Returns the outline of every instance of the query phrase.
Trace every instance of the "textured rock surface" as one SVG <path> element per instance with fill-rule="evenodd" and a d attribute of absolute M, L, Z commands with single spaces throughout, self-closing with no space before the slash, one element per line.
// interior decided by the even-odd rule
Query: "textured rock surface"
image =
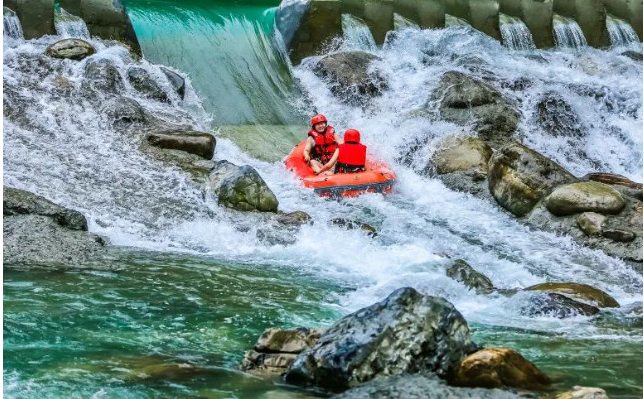
<path fill-rule="evenodd" d="M 312 385 L 339 392 L 375 378 L 407 372 L 430 371 L 442 377 L 451 376 L 463 358 L 475 349 L 470 339 L 469 328 L 460 313 L 448 302 L 441 298 L 421 295 L 412 288 L 400 288 L 382 301 L 344 317 L 325 332 L 314 347 L 301 353 L 285 374 L 286 383 Z"/>
<path fill-rule="evenodd" d="M 371 66 L 372 62 L 379 59 L 377 56 L 361 51 L 351 51 L 330 54 L 323 57 L 317 61 L 313 68 L 314 73 L 321 78 L 327 80 L 330 84 L 330 89 L 333 94 L 345 103 L 356 105 L 364 104 L 365 100 L 378 95 L 388 86 L 382 74 Z"/>
<path fill-rule="evenodd" d="M 576 218 L 577 224 L 581 231 L 582 231 L 588 236 L 597 236 L 601 235 L 602 225 L 606 218 L 605 216 L 594 212 L 586 212 L 579 214 Z"/>
<path fill-rule="evenodd" d="M 550 282 L 548 283 L 543 283 L 524 288 L 528 291 L 544 291 L 557 293 L 584 302 L 592 304 L 593 306 L 602 307 L 619 307 L 618 302 L 612 297 L 605 292 L 601 290 L 586 284 L 567 282 Z"/>
<path fill-rule="evenodd" d="M 404 374 L 371 381 L 361 386 L 349 390 L 332 398 L 335 399 L 517 399 L 521 397 L 514 393 L 497 389 L 465 388 L 447 386 L 445 382 L 430 374 L 420 373 L 422 374 Z"/>
<path fill-rule="evenodd" d="M 492 150 L 486 143 L 479 139 L 472 137 L 449 137 L 442 142 L 440 146 L 432 156 L 431 160 L 436 169 L 436 173 L 440 175 L 461 171 L 465 171 L 474 170 L 481 173 L 486 174 L 488 169 L 487 164 L 492 154 Z"/>
<path fill-rule="evenodd" d="M 489 162 L 488 182 L 491 193 L 500 205 L 517 216 L 522 216 L 526 214 L 545 196 L 558 185 L 574 182 L 576 178 L 559 165 L 546 157 L 518 143 L 514 143 L 503 147 L 492 156 Z"/>
<path fill-rule="evenodd" d="M 165 74 L 174 90 L 178 94 L 181 99 L 184 99 L 185 95 L 185 80 L 182 76 L 175 72 L 165 67 L 160 67 L 161 71 Z"/>
<path fill-rule="evenodd" d="M 441 117 L 454 123 L 467 126 L 472 125 L 477 132 L 479 137 L 489 143 L 495 148 L 504 144 L 510 139 L 514 138 L 519 118 L 519 114 L 511 103 L 497 90 L 488 84 L 460 72 L 451 71 L 444 74 L 440 81 L 438 89 L 432 94 L 432 99 L 438 102 Z"/>
<path fill-rule="evenodd" d="M 208 133 L 192 131 L 165 131 L 147 134 L 146 138 L 147 142 L 151 145 L 159 148 L 177 150 L 187 152 L 208 160 L 212 159 L 215 150 L 216 140 L 212 134 Z"/>
<path fill-rule="evenodd" d="M 81 60 L 92 55 L 96 52 L 95 48 L 89 43 L 80 39 L 64 39 L 50 45 L 45 52 L 46 55 L 54 58 Z"/>
<path fill-rule="evenodd" d="M 609 398 L 605 391 L 600 388 L 590 387 L 574 386 L 573 390 L 562 393 L 557 395 L 554 399 L 609 399 Z"/>
<path fill-rule="evenodd" d="M 493 284 L 489 278 L 473 269 L 469 264 L 462 260 L 458 259 L 451 266 L 446 269 L 446 275 L 457 281 L 462 283 L 470 289 L 474 289 L 477 293 L 481 294 L 488 293 L 494 290 Z"/>
<path fill-rule="evenodd" d="M 555 92 L 550 92 L 545 94 L 543 98 L 537 103 L 537 113 L 536 111 L 537 124 L 546 132 L 556 137 L 564 136 L 565 137 L 580 138 L 584 136 L 579 118 L 565 99 Z"/>
<path fill-rule="evenodd" d="M 102 92 L 113 93 L 119 92 L 124 90 L 124 85 L 123 80 L 118 70 L 110 61 L 105 59 L 93 60 L 89 59 L 85 67 L 85 81 L 83 82 L 83 86 L 95 89 Z"/>
<path fill-rule="evenodd" d="M 148 72 L 144 68 L 136 67 L 132 67 L 128 69 L 127 74 L 128 79 L 133 88 L 141 93 L 145 96 L 158 101 L 167 102 L 169 101 L 167 94 Z"/>
<path fill-rule="evenodd" d="M 276 373 L 280 373 L 290 366 L 298 354 L 304 350 L 314 345 L 320 337 L 322 331 L 315 329 L 301 328 L 290 330 L 285 330 L 274 328 L 268 328 L 260 337 L 252 350 L 246 352 L 241 366 L 243 370 L 253 370 L 263 372 Z"/>
<path fill-rule="evenodd" d="M 297 226 L 309 223 L 312 223 L 310 215 L 305 212 L 301 211 L 293 211 L 295 212 L 284 213 L 280 213 L 274 218 L 277 222 L 283 225 L 290 226 Z"/>
<path fill-rule="evenodd" d="M 215 163 L 214 167 L 210 174 L 210 184 L 213 190 L 218 197 L 220 204 L 233 209 L 244 211 L 277 212 L 278 204 L 278 200 L 255 169 L 247 165 L 238 166 L 224 160 Z"/>
<path fill-rule="evenodd" d="M 107 241 L 100 236 L 87 232 L 87 222 L 84 216 L 76 211 L 65 208 L 32 193 L 11 188 L 3 187 L 3 259 L 5 268 L 29 268 L 41 266 L 53 266 L 72 267 L 90 259 L 103 251 Z"/>
<path fill-rule="evenodd" d="M 544 316 L 549 317 L 564 318 L 578 316 L 591 316 L 600 312 L 597 307 L 573 299 L 568 296 L 553 292 L 548 292 L 538 293 L 536 292 L 530 296 L 528 301 L 520 310 L 521 314 L 532 317 L 539 317 Z"/>
<path fill-rule="evenodd" d="M 461 386 L 492 388 L 508 387 L 519 388 L 538 389 L 550 385 L 550 379 L 532 363 L 527 360 L 517 352 L 508 348 L 485 348 L 470 355 L 462 361 L 453 384 Z"/>
<path fill-rule="evenodd" d="M 331 224 L 350 230 L 359 229 L 365 231 L 369 236 L 373 237 L 377 236 L 377 231 L 374 227 L 369 224 L 347 219 L 343 218 L 335 218 L 330 221 Z"/>
<path fill-rule="evenodd" d="M 623 209 L 625 205 L 625 201 L 619 192 L 607 184 L 591 181 L 586 182 L 580 182 L 559 186 L 545 199 L 545 205 L 548 210 L 555 215 L 560 216 L 565 216 L 583 212 L 594 212 L 606 214 L 613 214 L 617 213 Z"/>

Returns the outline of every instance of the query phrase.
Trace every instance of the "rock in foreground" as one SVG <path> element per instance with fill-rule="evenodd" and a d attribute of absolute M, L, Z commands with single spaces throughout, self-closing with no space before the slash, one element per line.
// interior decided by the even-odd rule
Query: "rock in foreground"
<path fill-rule="evenodd" d="M 521 398 L 517 394 L 496 389 L 467 388 L 453 387 L 447 385 L 435 376 L 423 374 L 402 374 L 372 381 L 333 397 L 333 399 L 453 399 L 516 399 Z"/>
<path fill-rule="evenodd" d="M 404 373 L 412 373 L 424 370 L 435 373 L 441 377 L 449 377 L 455 372 L 461 360 L 476 348 L 471 340 L 468 326 L 461 314 L 448 302 L 441 298 L 423 295 L 411 288 L 400 288 L 382 301 L 344 317 L 324 333 L 316 345 L 300 354 L 284 376 L 286 382 L 303 385 L 313 385 L 336 392 L 340 392 L 375 378 Z"/>
<path fill-rule="evenodd" d="M 60 206 L 42 197 L 26 191 L 3 187 L 3 256 L 4 266 L 20 268 L 39 266 L 73 266 L 89 259 L 103 250 L 106 244 L 105 239 L 92 233 L 87 232 L 87 221 L 81 213 Z"/>
<path fill-rule="evenodd" d="M 69 38 L 71 39 L 64 39 L 54 43 L 46 49 L 45 54 L 50 57 L 55 58 L 77 60 L 81 60 L 96 53 L 95 48 L 85 40 Z"/>
<path fill-rule="evenodd" d="M 621 194 L 609 185 L 603 183 L 591 181 L 568 184 L 557 187 L 545 200 L 545 207 L 553 214 L 559 216 L 565 216 L 585 212 L 594 212 L 604 214 L 615 214 L 622 210 L 626 204 Z"/>
<path fill-rule="evenodd" d="M 517 352 L 508 348 L 485 348 L 474 353 L 465 358 L 461 364 L 455 377 L 454 384 L 460 386 L 492 388 L 511 387 L 517 388 L 538 389 L 548 386 L 550 382 L 549 378 L 544 374 L 533 364 L 527 360 Z"/>
<path fill-rule="evenodd" d="M 268 328 L 260 337 L 252 350 L 246 352 L 242 363 L 242 369 L 273 373 L 282 373 L 294 360 L 300 352 L 313 346 L 317 341 L 321 334 L 320 330 L 304 328 L 300 328 L 292 330 L 285 330 L 274 328 Z"/>
<path fill-rule="evenodd" d="M 210 184 L 213 190 L 218 197 L 220 204 L 232 209 L 244 211 L 277 212 L 278 204 L 278 200 L 255 169 L 248 165 L 240 166 L 235 165 L 225 160 L 216 162 L 210 176 Z"/>
<path fill-rule="evenodd" d="M 211 134 L 202 132 L 188 131 L 167 131 L 148 134 L 146 138 L 148 143 L 153 146 L 165 149 L 179 150 L 193 154 L 208 160 L 213 158 L 217 139 Z"/>

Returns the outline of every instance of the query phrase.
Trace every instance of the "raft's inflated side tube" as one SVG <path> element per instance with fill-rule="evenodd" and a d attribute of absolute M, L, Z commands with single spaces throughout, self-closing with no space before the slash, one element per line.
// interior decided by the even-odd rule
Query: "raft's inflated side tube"
<path fill-rule="evenodd" d="M 286 168 L 294 173 L 301 179 L 305 187 L 313 188 L 314 192 L 322 196 L 335 197 L 352 197 L 368 192 L 387 193 L 391 191 L 395 180 L 395 174 L 386 163 L 380 161 L 374 162 L 367 160 L 365 170 L 366 171 L 354 173 L 339 173 L 329 176 L 317 176 L 305 162 L 303 157 L 303 153 L 306 142 L 302 142 L 285 158 L 285 164 Z"/>

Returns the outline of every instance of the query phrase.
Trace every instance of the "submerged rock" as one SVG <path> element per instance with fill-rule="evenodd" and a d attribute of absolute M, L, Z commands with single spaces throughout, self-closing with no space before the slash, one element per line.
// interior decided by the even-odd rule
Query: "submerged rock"
<path fill-rule="evenodd" d="M 491 292 L 494 290 L 493 284 L 489 278 L 473 269 L 470 265 L 461 259 L 457 259 L 451 266 L 446 269 L 447 276 L 457 281 L 462 283 L 470 289 L 474 289 L 479 294 L 483 294 Z"/>
<path fill-rule="evenodd" d="M 537 109 L 536 114 L 537 124 L 545 131 L 551 135 L 557 137 L 561 136 L 568 137 L 580 138 L 584 136 L 578 116 L 564 98 L 556 92 L 547 92 L 544 96 L 537 104 Z"/>
<path fill-rule="evenodd" d="M 573 390 L 562 393 L 557 395 L 554 399 L 609 399 L 609 398 L 605 391 L 600 388 L 590 387 L 574 386 Z"/>
<path fill-rule="evenodd" d="M 365 231 L 369 236 L 373 237 L 377 236 L 377 230 L 372 226 L 368 224 L 356 221 L 343 218 L 335 218 L 330 221 L 331 224 L 350 230 L 359 229 Z"/>
<path fill-rule="evenodd" d="M 360 51 L 350 51 L 346 52 L 335 53 L 327 55 L 317 61 L 313 68 L 314 73 L 321 78 L 328 80 L 331 92 L 342 101 L 349 104 L 358 105 L 362 104 L 371 97 L 379 96 L 387 86 L 386 80 L 379 71 L 371 68 L 371 63 L 380 58 L 372 54 Z"/>
<path fill-rule="evenodd" d="M 148 119 L 146 113 L 140 103 L 128 97 L 119 97 L 106 103 L 103 108 L 103 111 L 111 121 L 112 125 L 122 127 L 130 125 L 147 123 Z"/>
<path fill-rule="evenodd" d="M 518 143 L 513 143 L 503 147 L 490 158 L 489 165 L 488 180 L 490 191 L 498 203 L 504 208 L 517 216 L 523 216 L 530 212 L 538 202 L 555 188 L 560 185 L 575 182 L 576 178 L 562 167 L 546 157 Z"/>
<path fill-rule="evenodd" d="M 592 305 L 577 301 L 565 295 L 553 292 L 546 292 L 533 295 L 529 298 L 529 302 L 521 309 L 521 314 L 532 317 L 539 316 L 563 318 L 578 316 L 590 316 L 599 313 L 599 309 Z"/>
<path fill-rule="evenodd" d="M 601 308 L 608 307 L 620 307 L 617 301 L 605 292 L 601 290 L 586 284 L 567 282 L 549 282 L 535 285 L 525 288 L 526 291 L 542 291 L 558 293 L 571 298 L 582 301 Z"/>
<path fill-rule="evenodd" d="M 71 38 L 69 39 L 64 39 L 56 42 L 47 47 L 45 54 L 50 57 L 64 59 L 81 60 L 90 56 L 96 53 L 95 49 L 91 44 L 84 40 Z"/>
<path fill-rule="evenodd" d="M 546 208 L 555 215 L 560 216 L 565 216 L 583 212 L 594 212 L 606 214 L 612 214 L 617 213 L 623 209 L 625 205 L 625 201 L 619 192 L 608 185 L 603 183 L 590 181 L 586 182 L 579 182 L 560 186 L 555 189 L 544 201 Z"/>
<path fill-rule="evenodd" d="M 89 87 L 101 91 L 109 93 L 116 93 L 124 90 L 124 85 L 123 80 L 117 68 L 108 59 L 100 59 L 98 60 L 89 60 L 85 67 L 85 80 L 82 85 L 85 87 Z"/>
<path fill-rule="evenodd" d="M 403 374 L 374 380 L 333 397 L 333 399 L 517 399 L 521 397 L 514 393 L 497 389 L 465 388 L 448 386 L 445 382 L 430 374 L 421 373 L 419 374 Z"/>
<path fill-rule="evenodd" d="M 5 268 L 31 268 L 41 266 L 54 266 L 71 267 L 79 265 L 102 251 L 107 243 L 105 239 L 97 235 L 87 232 L 87 221 L 81 213 L 60 206 L 42 197 L 26 191 L 3 187 L 3 259 Z"/>
<path fill-rule="evenodd" d="M 246 352 L 241 366 L 243 370 L 250 370 L 273 373 L 280 373 L 290 366 L 298 354 L 304 350 L 313 346 L 319 339 L 322 331 L 315 329 L 301 328 L 290 330 L 285 330 L 274 328 L 268 328 L 260 337 L 252 350 Z"/>
<path fill-rule="evenodd" d="M 210 186 L 218 197 L 220 204 L 233 209 L 243 211 L 277 212 L 278 204 L 278 200 L 255 169 L 248 165 L 240 166 L 235 165 L 225 160 L 216 162 L 210 174 Z"/>
<path fill-rule="evenodd" d="M 189 131 L 164 131 L 162 132 L 149 133 L 146 137 L 147 142 L 152 146 L 167 149 L 183 151 L 196 155 L 209 161 L 214 155 L 216 140 L 212 134 L 203 132 Z"/>
<path fill-rule="evenodd" d="M 182 76 L 175 72 L 169 69 L 164 67 L 160 67 L 161 70 L 168 79 L 171 85 L 180 98 L 184 100 L 185 94 L 185 80 Z"/>
<path fill-rule="evenodd" d="M 127 74 L 128 79 L 133 88 L 145 96 L 158 101 L 165 102 L 169 102 L 168 96 L 158 83 L 154 79 L 144 68 L 136 67 L 132 67 L 128 69 Z"/>
<path fill-rule="evenodd" d="M 275 218 L 276 221 L 281 224 L 287 226 L 299 226 L 304 224 L 311 223 L 311 216 L 305 212 L 301 211 L 296 211 L 288 213 L 279 213 Z"/>
<path fill-rule="evenodd" d="M 527 360 L 517 352 L 508 348 L 492 347 L 480 350 L 470 355 L 462 361 L 454 380 L 454 384 L 460 386 L 491 388 L 511 387 L 516 388 L 539 389 L 546 387 L 550 384 L 550 379 L 533 364 Z"/>
<path fill-rule="evenodd" d="M 511 103 L 497 90 L 491 86 L 477 79 L 459 72 L 452 71 L 444 74 L 437 89 L 432 95 L 432 99 L 438 102 L 441 117 L 451 122 L 461 125 L 474 125 L 479 137 L 495 147 L 505 144 L 508 140 L 514 138 L 519 118 L 519 114 Z"/>
<path fill-rule="evenodd" d="M 294 384 L 313 385 L 326 389 L 339 392 L 376 378 L 407 372 L 412 373 L 423 370 L 435 373 L 441 377 L 448 377 L 453 374 L 463 358 L 476 348 L 471 340 L 467 324 L 459 312 L 448 302 L 441 298 L 422 295 L 412 288 L 400 288 L 382 301 L 344 317 L 325 332 L 315 346 L 301 353 L 284 375 L 285 381 Z"/>

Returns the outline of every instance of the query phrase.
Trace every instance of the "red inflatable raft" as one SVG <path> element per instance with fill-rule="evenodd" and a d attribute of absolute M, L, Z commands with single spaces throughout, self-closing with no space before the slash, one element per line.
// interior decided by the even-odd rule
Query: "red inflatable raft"
<path fill-rule="evenodd" d="M 301 178 L 304 186 L 314 189 L 314 192 L 322 196 L 337 197 L 353 197 L 368 192 L 387 193 L 391 191 L 395 179 L 395 175 L 388 165 L 382 161 L 372 162 L 367 159 L 365 171 L 354 173 L 338 173 L 328 176 L 317 176 L 305 162 L 303 156 L 303 152 L 306 142 L 300 142 L 287 157 L 285 161 L 286 168 L 294 173 Z"/>

